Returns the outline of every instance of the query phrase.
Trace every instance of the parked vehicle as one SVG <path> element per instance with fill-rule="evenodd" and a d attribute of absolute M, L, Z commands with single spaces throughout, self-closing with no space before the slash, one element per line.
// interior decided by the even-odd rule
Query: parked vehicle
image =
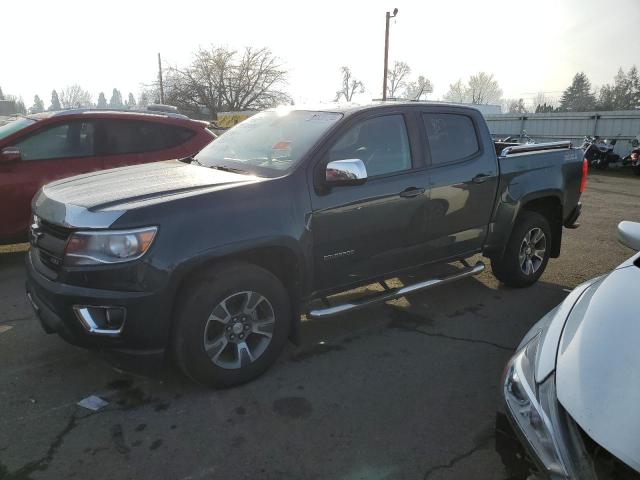
<path fill-rule="evenodd" d="M 521 135 L 514 135 L 499 139 L 497 141 L 506 143 L 521 144 L 536 144 L 535 140 L 527 134 L 526 130 L 522 130 Z"/>
<path fill-rule="evenodd" d="M 631 143 L 632 149 L 630 153 L 623 159 L 622 164 L 624 166 L 628 166 L 632 168 L 632 172 L 636 175 L 640 175 L 640 142 L 637 136 Z"/>
<path fill-rule="evenodd" d="M 18 118 L 0 127 L 0 219 L 0 244 L 13 243 L 27 240 L 31 199 L 41 186 L 54 180 L 93 171 L 194 155 L 213 139 L 214 135 L 206 129 L 206 122 L 193 121 L 182 115 L 164 112 L 149 111 L 67 110 L 58 112 L 48 112 Z"/>
<path fill-rule="evenodd" d="M 598 137 L 586 136 L 585 135 L 582 147 L 585 157 L 588 161 L 590 166 L 599 169 L 604 169 L 608 168 L 610 164 L 620 161 L 620 156 L 613 151 L 617 142 L 617 139 L 610 140 L 606 139 L 600 141 Z"/>
<path fill-rule="evenodd" d="M 516 431 L 543 474 L 552 478 L 593 479 L 640 479 L 640 412 L 637 405 L 640 400 L 640 386 L 636 380 L 640 365 L 640 355 L 637 344 L 640 333 L 636 297 L 640 283 L 640 255 L 636 254 L 607 275 L 590 280 L 576 287 L 561 304 L 546 315 L 527 333 L 507 367 L 503 381 L 503 391 L 507 413 Z M 617 235 L 624 245 L 640 251 L 640 223 L 620 222 Z"/>
<path fill-rule="evenodd" d="M 508 285 L 521 288 L 537 281 L 550 258 L 559 256 L 563 226 L 573 226 L 581 210 L 579 198 L 586 185 L 587 166 L 581 151 L 565 143 L 514 146 L 494 145 L 482 115 L 474 108 L 444 104 L 392 103 L 321 110 L 277 109 L 259 113 L 227 131 L 188 162 L 171 161 L 108 171 L 55 182 L 42 188 L 33 201 L 32 247 L 27 259 L 28 294 L 45 328 L 81 346 L 161 355 L 170 350 L 185 373 L 202 384 L 230 385 L 248 381 L 263 372 L 277 357 L 288 338 L 297 339 L 301 311 L 313 318 L 322 318 L 390 299 L 481 272 L 484 264 L 469 265 L 463 260 L 479 252 L 490 258 L 495 276 Z M 387 279 L 424 265 L 462 260 L 458 273 L 386 291 L 379 296 L 310 308 L 312 301 L 357 286 Z"/>

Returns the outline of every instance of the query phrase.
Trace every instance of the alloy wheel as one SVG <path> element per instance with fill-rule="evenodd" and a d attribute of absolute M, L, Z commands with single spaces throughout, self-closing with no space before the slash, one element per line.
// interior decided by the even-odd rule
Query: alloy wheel
<path fill-rule="evenodd" d="M 518 257 L 521 271 L 527 276 L 534 275 L 540 268 L 544 261 L 546 249 L 546 236 L 541 228 L 537 227 L 534 227 L 526 233 L 521 244 Z"/>
<path fill-rule="evenodd" d="M 214 364 L 224 369 L 238 369 L 254 362 L 264 353 L 271 341 L 275 322 L 275 316 L 273 306 L 263 295 L 252 291 L 244 291 L 230 295 L 216 305 L 209 316 L 204 332 L 204 350 Z"/>

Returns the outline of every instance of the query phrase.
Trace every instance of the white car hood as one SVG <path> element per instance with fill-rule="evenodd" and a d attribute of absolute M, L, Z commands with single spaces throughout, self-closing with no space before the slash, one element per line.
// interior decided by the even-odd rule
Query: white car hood
<path fill-rule="evenodd" d="M 592 285 L 580 298 L 573 308 L 567 320 L 558 349 L 556 377 L 557 395 L 559 401 L 569 414 L 593 440 L 634 469 L 640 471 L 640 306 L 640 268 L 628 261 L 607 276 Z M 640 256 L 635 257 L 637 265 Z"/>

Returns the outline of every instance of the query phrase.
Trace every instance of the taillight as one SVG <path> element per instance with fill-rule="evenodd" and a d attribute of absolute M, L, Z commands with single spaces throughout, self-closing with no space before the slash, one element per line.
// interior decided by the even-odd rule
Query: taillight
<path fill-rule="evenodd" d="M 586 187 L 588 174 L 588 162 L 586 158 L 583 159 L 582 170 L 582 176 L 580 186 L 580 193 L 583 193 Z"/>

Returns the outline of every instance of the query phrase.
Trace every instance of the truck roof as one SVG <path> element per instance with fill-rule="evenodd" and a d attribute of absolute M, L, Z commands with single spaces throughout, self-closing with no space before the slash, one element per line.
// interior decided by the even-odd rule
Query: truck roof
<path fill-rule="evenodd" d="M 375 101 L 363 104 L 355 103 L 331 103 L 300 105 L 291 108 L 294 110 L 306 110 L 332 112 L 337 112 L 347 114 L 351 114 L 365 110 L 375 109 L 389 107 L 405 106 L 409 107 L 424 106 L 437 106 L 451 108 L 458 108 L 468 110 L 480 111 L 471 105 L 432 101 L 393 101 Z"/>

